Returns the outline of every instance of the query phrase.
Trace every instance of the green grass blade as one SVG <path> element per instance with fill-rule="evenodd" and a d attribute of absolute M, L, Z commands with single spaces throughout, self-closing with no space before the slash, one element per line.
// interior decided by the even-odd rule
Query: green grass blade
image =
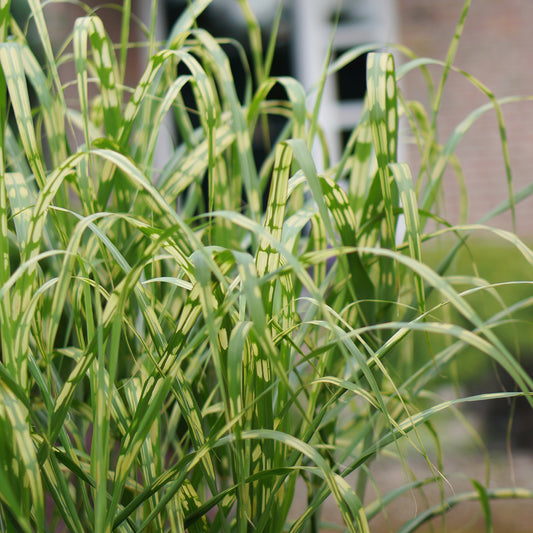
<path fill-rule="evenodd" d="M 393 210 L 398 204 L 397 191 L 390 183 L 390 173 L 388 165 L 397 161 L 398 136 L 398 119 L 396 89 L 396 81 L 393 57 L 391 54 L 379 53 L 370 53 L 367 58 L 367 92 L 369 115 L 373 141 L 380 175 L 381 189 L 385 205 L 386 225 L 387 232 L 383 238 L 385 246 L 394 249 L 395 235 L 395 223 Z"/>
<path fill-rule="evenodd" d="M 303 140 L 299 139 L 292 139 L 287 141 L 288 146 L 292 149 L 295 161 L 297 162 L 307 179 L 308 184 L 327 232 L 331 242 L 335 242 L 335 234 L 323 196 L 322 189 L 318 177 L 315 165 L 310 152 Z"/>
<path fill-rule="evenodd" d="M 113 139 L 117 137 L 121 122 L 121 104 L 122 98 L 118 82 L 119 78 L 118 67 L 116 61 L 116 57 L 109 38 L 101 20 L 95 16 L 85 17 L 76 21 L 76 27 L 85 27 L 83 32 L 87 36 L 91 44 L 93 52 L 92 56 L 94 61 L 96 71 L 100 85 L 102 99 L 104 123 L 105 129 L 108 136 Z"/>
<path fill-rule="evenodd" d="M 61 102 L 61 108 L 65 109 L 64 97 L 56 59 L 54 55 L 47 26 L 42 9 L 42 3 L 38 0 L 28 0 L 28 4 L 31 9 L 32 16 L 35 22 L 36 28 L 40 38 L 46 60 L 47 69 L 51 74 L 55 87 L 56 93 Z"/>
<path fill-rule="evenodd" d="M 42 115 L 44 123 L 46 135 L 46 140 L 49 145 L 49 153 L 53 166 L 57 167 L 67 156 L 66 136 L 64 119 L 65 109 L 64 103 L 62 97 L 62 93 L 58 94 L 53 93 L 50 88 L 50 84 L 36 58 L 26 43 L 21 43 L 21 57 L 26 75 L 41 105 L 39 110 Z"/>
<path fill-rule="evenodd" d="M 475 480 L 471 480 L 474 487 L 478 493 L 479 497 L 479 501 L 482 508 L 485 521 L 485 525 L 487 533 L 493 533 L 494 529 L 492 519 L 492 514 L 490 506 L 490 498 L 486 488 L 482 484 Z"/>
<path fill-rule="evenodd" d="M 264 223 L 265 227 L 271 234 L 274 239 L 281 240 L 285 211 L 287 200 L 288 181 L 291 167 L 292 155 L 287 145 L 281 144 L 276 149 L 276 156 L 267 209 Z M 256 261 L 258 276 L 263 277 L 267 272 L 271 272 L 277 269 L 279 265 L 279 254 L 270 248 L 264 239 L 260 241 Z M 274 286 L 269 286 L 266 291 L 266 301 L 272 301 Z"/>
<path fill-rule="evenodd" d="M 409 167 L 405 164 L 392 164 L 391 169 L 398 188 L 405 221 L 407 240 L 411 257 L 420 262 L 422 261 L 421 235 L 421 228 L 418 210 L 417 200 L 412 177 Z M 415 282 L 418 300 L 419 309 L 421 313 L 425 313 L 425 296 L 422 278 L 416 277 Z"/>
<path fill-rule="evenodd" d="M 197 1 L 189 3 L 186 9 L 181 14 L 174 25 L 171 31 L 166 44 L 166 48 L 173 48 L 179 44 L 179 40 L 186 37 L 186 35 L 195 23 L 198 16 L 211 4 L 212 0 L 197 0 Z"/>
<path fill-rule="evenodd" d="M 340 236 L 342 245 L 348 247 L 357 247 L 356 239 L 357 231 L 355 218 L 346 193 L 334 182 L 326 178 L 321 178 L 321 185 L 325 202 L 332 215 L 337 231 Z M 375 316 L 374 300 L 375 294 L 374 285 L 368 274 L 368 270 L 363 263 L 359 253 L 347 254 L 347 269 L 340 269 L 341 275 L 349 281 L 352 291 L 349 297 L 353 301 L 359 301 L 359 306 L 362 323 L 373 323 Z"/>
<path fill-rule="evenodd" d="M 17 462 L 20 469 L 21 479 L 21 484 L 20 488 L 24 491 L 29 490 L 32 495 L 32 511 L 34 514 L 35 526 L 37 531 L 44 531 L 45 517 L 44 511 L 45 507 L 44 495 L 38 461 L 32 441 L 30 430 L 27 410 L 13 394 L 5 386 L 3 382 L 0 382 L 0 393 L 2 401 L 2 408 L 0 412 L 9 419 L 12 430 L 13 446 L 16 447 L 16 454 L 13 460 Z"/>
<path fill-rule="evenodd" d="M 38 146 L 34 128 L 26 82 L 26 78 L 24 70 L 20 46 L 15 43 L 5 43 L 0 43 L 0 60 L 9 93 L 10 100 L 17 120 L 18 130 L 25 152 L 26 156 L 34 174 L 37 183 L 39 187 L 43 187 L 46 180 L 45 171 L 45 167 L 42 156 L 42 151 Z"/>
<path fill-rule="evenodd" d="M 382 53 L 369 53 L 367 57 L 367 98 L 370 124 L 378 169 L 378 173 L 385 217 L 385 221 L 381 229 L 381 246 L 394 250 L 396 246 L 396 219 L 393 211 L 398 207 L 398 193 L 396 183 L 390 180 L 391 174 L 389 164 L 397 162 L 398 136 L 398 118 L 395 71 L 393 58 L 392 54 Z M 397 291 L 398 277 L 394 264 L 390 259 L 382 257 L 380 261 L 380 276 L 378 298 L 386 302 L 392 302 Z"/>

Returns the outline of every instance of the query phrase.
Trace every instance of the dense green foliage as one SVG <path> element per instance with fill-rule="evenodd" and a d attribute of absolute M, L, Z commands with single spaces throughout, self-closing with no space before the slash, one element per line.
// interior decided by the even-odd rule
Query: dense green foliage
<path fill-rule="evenodd" d="M 224 47 L 194 22 L 210 1 L 192 1 L 163 45 L 147 30 L 148 63 L 137 87 L 124 86 L 125 50 L 128 46 L 129 2 L 124 2 L 122 42 L 116 55 L 97 14 L 77 19 L 71 37 L 72 53 L 53 54 L 41 1 L 30 0 L 31 20 L 39 35 L 43 64 L 39 63 L 11 14 L 9 0 L 0 0 L 0 151 L 0 531 L 88 531 L 281 531 L 320 531 L 320 505 L 332 494 L 348 531 L 369 531 L 369 521 L 402 493 L 424 485 L 441 485 L 440 460 L 425 449 L 427 434 L 438 443 L 433 416 L 464 401 L 480 401 L 496 394 L 440 402 L 425 392 L 458 356 L 472 351 L 506 369 L 522 392 L 532 390 L 533 382 L 494 330 L 531 305 L 530 297 L 507 300 L 489 316 L 480 316 L 467 294 L 474 290 L 498 300 L 500 287 L 470 273 L 446 274 L 456 255 L 482 226 L 451 227 L 435 215 L 442 176 L 467 128 L 485 111 L 496 110 L 506 148 L 500 104 L 480 83 L 461 72 L 487 96 L 487 106 L 472 112 L 441 147 L 436 137 L 440 99 L 469 7 L 465 7 L 445 62 L 417 58 L 399 46 L 403 66 L 396 71 L 392 54 L 370 45 L 346 52 L 323 77 L 368 51 L 366 108 L 339 161 L 329 164 L 326 143 L 320 143 L 326 170 L 318 172 L 311 147 L 321 134 L 317 106 L 308 110 L 304 89 L 292 77 L 272 78 L 269 72 L 271 46 L 262 49 L 260 31 L 246 0 L 240 0 L 249 28 L 254 60 L 243 97 L 239 99 Z M 387 452 L 405 460 L 410 449 L 436 466 L 430 479 L 417 480 L 371 502 L 366 497 L 371 461 Z M 398 79 L 431 63 L 443 73 L 434 91 L 429 74 L 430 111 L 406 99 L 397 88 Z M 478 498 L 490 528 L 489 498 L 530 497 L 528 490 L 486 490 L 478 483 L 473 494 L 456 495 L 405 524 L 405 532 L 462 499 Z M 420 154 L 420 172 L 415 176 L 398 158 L 398 116 L 407 123 Z M 167 161 L 155 158 L 158 137 L 170 116 L 176 125 L 177 140 Z M 528 266 L 533 266 L 533 253 L 515 234 L 485 229 L 514 248 Z M 426 247 L 447 233 L 450 245 L 433 269 L 424 261 Z M 262 131 L 268 156 L 258 169 L 252 149 L 252 136 Z M 268 141 L 268 115 L 287 119 L 280 138 Z M 295 519 L 289 519 L 297 483 L 303 482 L 305 503 Z M 57 64 L 72 62 L 77 78 L 60 81 Z M 283 87 L 285 100 L 269 98 L 274 86 Z M 69 102 L 64 91 L 73 84 L 78 100 Z M 497 211 L 515 209 L 513 195 Z M 190 90 L 195 104 L 184 105 L 184 90 Z M 405 219 L 405 236 L 397 229 L 400 216 Z"/>

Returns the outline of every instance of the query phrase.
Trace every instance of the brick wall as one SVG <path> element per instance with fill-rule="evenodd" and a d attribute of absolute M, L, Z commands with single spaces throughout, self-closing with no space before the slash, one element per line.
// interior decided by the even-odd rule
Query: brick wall
<path fill-rule="evenodd" d="M 533 32 L 530 27 L 533 20 L 533 1 L 525 0 L 473 0 L 467 19 L 454 64 L 479 79 L 498 97 L 533 94 Z M 508 191 L 495 113 L 490 110 L 466 134 L 457 151 L 465 175 L 469 197 L 469 222 L 475 222 L 508 196 Z M 464 0 L 447 0 L 443 2 L 424 0 L 398 0 L 400 41 L 420 55 L 444 60 L 464 3 Z M 510 149 L 515 191 L 533 182 L 533 101 L 505 105 L 503 109 Z M 439 140 L 444 143 L 455 126 L 475 108 L 486 103 L 488 99 L 459 74 L 451 73 L 444 92 L 439 124 Z M 459 192 L 452 172 L 447 172 L 445 176 L 444 210 L 446 215 L 453 223 L 458 221 Z M 523 236 L 533 236 L 533 198 L 517 206 L 517 229 Z M 427 100 L 422 80 L 418 75 L 410 75 L 405 81 L 404 90 L 409 98 Z M 511 229 L 511 216 L 507 214 L 490 220 L 490 224 Z M 436 80 L 442 68 L 431 68 Z"/>

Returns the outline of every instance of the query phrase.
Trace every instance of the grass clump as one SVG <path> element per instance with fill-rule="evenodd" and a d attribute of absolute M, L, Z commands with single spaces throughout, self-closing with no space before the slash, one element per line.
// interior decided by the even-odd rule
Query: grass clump
<path fill-rule="evenodd" d="M 242 69 L 251 74 L 240 99 L 222 43 L 195 23 L 209 2 L 193 1 L 176 23 L 167 42 L 161 44 L 147 31 L 149 59 L 137 86 L 124 86 L 126 31 L 117 55 L 96 13 L 77 19 L 65 52 L 55 57 L 40 1 L 28 1 L 39 38 L 45 64 L 39 64 L 11 13 L 9 1 L 0 2 L 1 129 L 0 144 L 0 434 L 0 527 L 6 531 L 224 531 L 319 531 L 321 505 L 331 495 L 348 531 L 369 531 L 369 521 L 400 494 L 429 483 L 442 487 L 441 458 L 425 448 L 426 434 L 440 442 L 431 420 L 443 410 L 495 394 L 433 402 L 430 386 L 467 347 L 495 362 L 511 376 L 520 392 L 500 394 L 509 397 L 530 392 L 533 382 L 493 329 L 530 305 L 530 298 L 509 302 L 491 316 L 482 318 L 467 297 L 468 287 L 497 296 L 498 287 L 474 277 L 446 278 L 447 269 L 476 227 L 449 227 L 434 214 L 442 175 L 468 125 L 490 107 L 501 117 L 500 103 L 474 79 L 468 78 L 488 95 L 489 105 L 472 113 L 442 148 L 435 139 L 439 102 L 468 9 L 467 2 L 428 113 L 399 93 L 397 79 L 431 62 L 404 51 L 407 61 L 396 71 L 392 54 L 368 45 L 341 55 L 325 75 L 368 51 L 366 108 L 338 163 L 328 164 L 327 144 L 321 143 L 326 170 L 317 171 L 311 148 L 320 131 L 317 108 L 308 111 L 304 89 L 293 78 L 269 76 L 270 45 L 264 55 L 258 28 L 246 0 L 241 2 L 251 34 L 254 64 Z M 368 501 L 371 462 L 384 454 L 395 454 L 406 467 L 410 450 L 424 458 L 435 474 Z M 259 167 L 254 159 L 252 136 L 270 114 L 283 116 L 287 125 Z M 399 115 L 407 119 L 420 153 L 420 175 L 397 159 Z M 433 269 L 424 262 L 424 247 L 444 232 L 457 242 Z M 491 524 L 489 498 L 530 497 L 529 491 L 487 490 L 478 482 L 474 496 Z M 155 160 L 156 146 L 169 116 L 177 127 L 176 141 L 167 161 Z M 458 494 L 448 501 L 443 489 L 440 502 L 405 525 L 405 532 L 462 499 Z M 532 265 L 533 253 L 515 235 L 488 228 L 511 245 Z M 57 69 L 64 61 L 73 64 L 76 78 L 63 83 Z M 294 519 L 289 514 L 302 482 L 305 504 Z M 286 99 L 269 99 L 273 86 L 283 87 Z M 77 102 L 68 101 L 64 93 L 71 84 L 76 88 Z M 424 341 L 413 355 L 413 338 L 421 332 Z M 194 103 L 185 105 L 183 92 L 190 88 Z M 439 222 L 439 230 L 425 230 L 430 219 Z M 130 21 L 129 3 L 124 3 L 123 20 Z M 405 217 L 405 234 L 398 230 L 399 217 Z M 499 208 L 513 210 L 513 196 Z"/>

